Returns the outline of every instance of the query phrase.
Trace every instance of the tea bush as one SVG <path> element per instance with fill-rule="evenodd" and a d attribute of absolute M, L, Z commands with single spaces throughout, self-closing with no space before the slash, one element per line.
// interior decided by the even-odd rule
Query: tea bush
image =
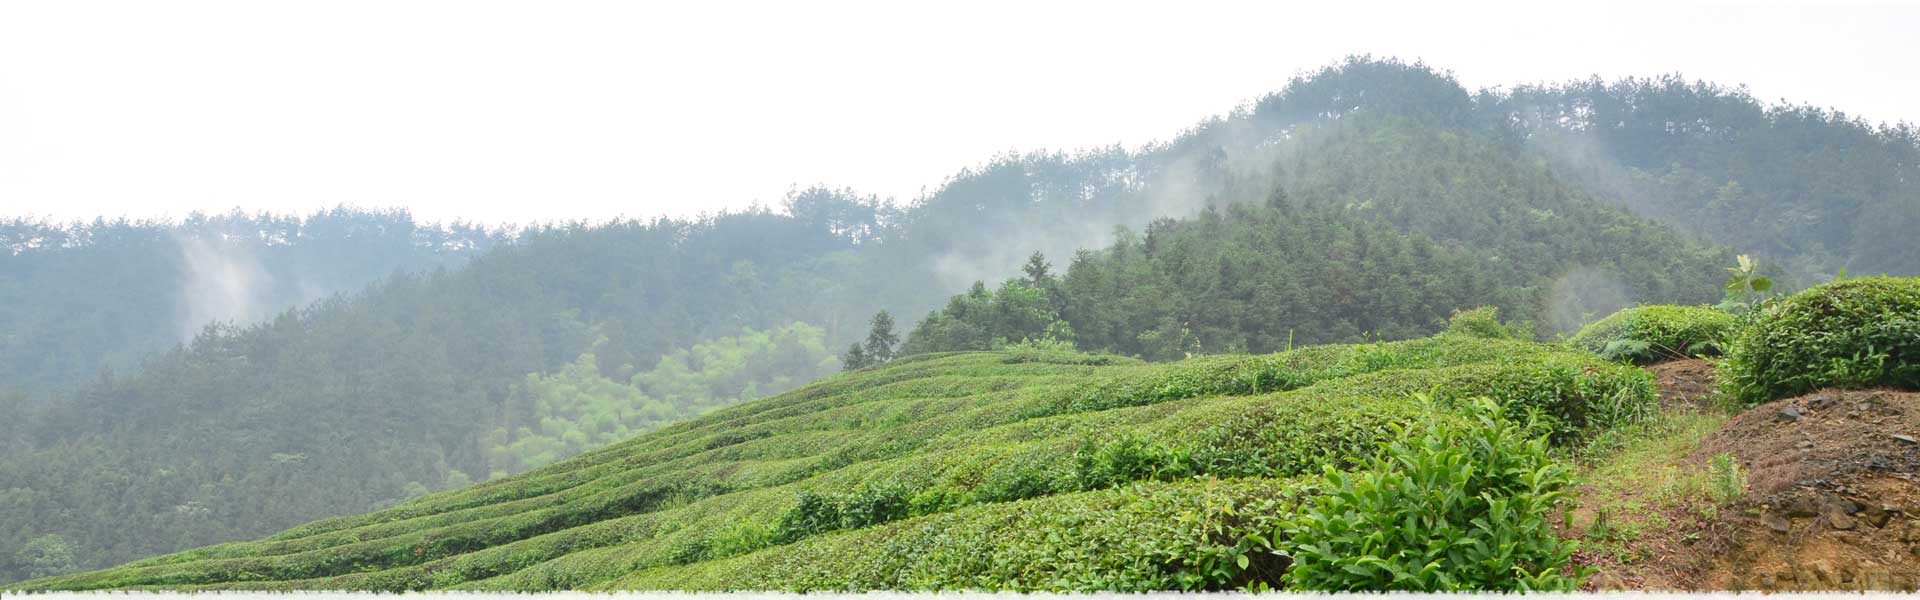
<path fill-rule="evenodd" d="M 1221 589 L 1278 582 L 1286 559 L 1258 550 L 1275 543 L 1271 527 L 1301 499 L 1293 477 L 1367 466 L 1386 441 L 1449 419 L 1463 420 L 1473 397 L 1499 398 L 1516 415 L 1537 414 L 1560 441 L 1632 420 L 1653 404 L 1651 382 L 1643 371 L 1546 345 L 1455 334 L 1402 342 L 1308 347 L 1272 355 L 1206 357 L 1159 365 L 1060 353 L 967 353 L 906 357 L 882 367 L 841 374 L 778 396 L 725 409 L 516 476 L 422 498 L 384 511 L 317 521 L 260 541 L 225 544 L 105 570 L 27 582 L 22 589 L 340 589 L 394 591 L 430 589 L 545 590 L 591 587 L 657 587 L 676 580 L 701 590 L 800 577 L 782 588 Z M 896 535 L 943 549 L 933 555 L 889 545 Z M 1128 546 L 1120 534 L 1151 530 L 1141 546 Z M 1432 391 L 1439 414 L 1408 396 Z M 706 579 L 702 573 L 739 574 L 742 580 Z"/>
<path fill-rule="evenodd" d="M 1509 421 L 1496 403 L 1484 399 L 1472 403 L 1472 419 L 1464 426 L 1451 421 L 1430 422 L 1418 432 L 1392 438 L 1365 468 L 1350 474 L 1328 469 L 1320 495 L 1285 525 L 1285 552 L 1293 561 L 1284 578 L 1293 589 L 1327 591 L 1575 590 L 1579 579 L 1562 572 L 1571 558 L 1572 543 L 1560 540 L 1549 523 L 1573 479 L 1568 469 L 1551 458 L 1546 437 L 1534 425 Z"/>
<path fill-rule="evenodd" d="M 1567 345 L 1592 352 L 1612 361 L 1628 361 L 1641 364 L 1667 359 L 1719 355 L 1736 328 L 1738 319 L 1735 315 L 1707 307 L 1675 306 L 1640 306 L 1623 309 L 1584 327 L 1567 341 Z"/>
<path fill-rule="evenodd" d="M 1875 277 L 1844 280 L 1817 286 L 1759 308 L 1752 324 L 1737 334 L 1718 373 L 1723 394 L 1737 403 L 1752 404 L 1803 394 L 1824 387 L 1858 387 L 1889 386 L 1920 390 L 1920 278 Z"/>

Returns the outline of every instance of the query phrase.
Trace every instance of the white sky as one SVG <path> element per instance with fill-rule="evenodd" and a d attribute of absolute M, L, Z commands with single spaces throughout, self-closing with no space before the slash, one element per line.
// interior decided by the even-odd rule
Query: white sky
<path fill-rule="evenodd" d="M 958 170 L 1009 150 L 1069 149 L 1166 139 L 1199 120 L 1278 88 L 1291 76 L 1358 52 L 1420 60 L 1455 72 L 1468 87 L 1679 72 L 1693 78 L 1748 85 L 1756 96 L 1833 107 L 1877 121 L 1920 120 L 1920 5 L 1696 5 L 1616 3 L 1472 5 L 1334 2 L 966 2 L 782 3 L 587 1 L 172 1 L 0 0 L 0 214 L 73 219 L 99 215 L 180 216 L 192 210 L 305 211 L 336 204 L 409 207 L 420 218 L 493 222 L 691 213 L 779 201 L 791 187 L 823 183 L 909 200 Z"/>

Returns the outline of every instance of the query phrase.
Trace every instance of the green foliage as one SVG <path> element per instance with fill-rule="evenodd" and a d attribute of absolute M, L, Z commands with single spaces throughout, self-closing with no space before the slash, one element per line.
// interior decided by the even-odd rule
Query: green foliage
<path fill-rule="evenodd" d="M 1499 320 L 1498 307 L 1484 306 L 1469 310 L 1455 311 L 1448 321 L 1447 333 L 1493 339 L 1503 339 L 1532 340 L 1530 323 L 1520 322 L 1503 324 Z"/>
<path fill-rule="evenodd" d="M 1749 405 L 1809 392 L 1824 387 L 1857 387 L 1890 386 L 1920 390 L 1920 278 L 1853 278 L 1817 286 L 1757 309 L 1751 324 L 1737 333 L 1718 372 L 1722 393 L 1737 403 Z"/>
<path fill-rule="evenodd" d="M 867 356 L 864 346 L 859 343 L 853 343 L 840 357 L 843 371 L 850 371 L 865 368 L 874 364 Z"/>
<path fill-rule="evenodd" d="M 457 267 L 509 239 L 505 232 L 459 223 L 422 223 L 402 210 L 372 210 L 338 207 L 303 215 L 246 214 L 237 210 L 222 214 L 191 214 L 177 221 L 106 218 L 66 223 L 51 222 L 10 214 L 0 216 L 0 333 L 0 390 L 26 392 L 38 397 L 70 393 L 75 386 L 99 379 L 103 373 L 138 373 L 145 359 L 189 340 L 211 322 L 267 320 L 329 294 L 350 293 L 390 275 Z M 215 285 L 232 286 L 231 296 L 215 298 L 204 289 Z"/>
<path fill-rule="evenodd" d="M 494 431 L 495 444 L 489 449 L 489 466 L 494 472 L 511 473 L 537 467 L 722 407 L 789 389 L 831 371 L 832 358 L 825 349 L 823 330 L 803 323 L 795 323 L 763 332 L 749 330 L 738 336 L 714 339 L 662 357 L 652 370 L 636 374 L 623 384 L 600 375 L 598 357 L 590 351 L 555 373 L 529 375 L 520 391 L 528 397 L 535 409 L 526 426 Z"/>
<path fill-rule="evenodd" d="M 14 562 L 31 578 L 47 577 L 72 572 L 78 569 L 77 554 L 72 544 L 58 534 L 47 534 L 32 538 L 14 554 Z"/>
<path fill-rule="evenodd" d="M 1310 494 L 1292 477 L 1364 466 L 1389 442 L 1473 414 L 1473 397 L 1496 398 L 1564 438 L 1586 435 L 1654 402 L 1644 372 L 1529 342 L 1444 335 L 1415 341 L 1302 348 L 1279 355 L 1208 357 L 1161 365 L 1054 350 L 919 355 L 829 378 L 774 397 L 718 410 L 519 475 L 422 497 L 380 512 L 321 520 L 263 540 L 219 545 L 99 571 L 32 582 L 27 589 L 101 589 L 149 586 L 198 589 L 447 589 L 540 590 L 594 588 L 768 589 L 978 589 L 1064 590 L 1233 589 L 1278 584 L 1287 567 L 1273 533 Z M 1408 396 L 1435 390 L 1431 406 Z"/>
<path fill-rule="evenodd" d="M 1567 271 L 1590 268 L 1617 274 L 1640 297 L 1663 302 L 1700 303 L 1720 298 L 1712 283 L 1732 254 L 1685 239 L 1617 208 L 1594 203 L 1493 135 L 1432 127 L 1398 115 L 1364 112 L 1343 116 L 1338 124 L 1300 123 L 1263 156 L 1273 156 L 1273 173 L 1249 180 L 1224 166 L 1208 171 L 1203 184 L 1218 199 L 1191 219 L 1150 221 L 1141 233 L 1122 229 L 1109 247 L 1081 252 L 1045 289 L 1024 279 L 1011 279 L 995 293 L 981 284 L 924 319 L 907 341 L 907 353 L 985 349 L 997 336 L 1013 340 L 1034 337 L 1053 320 L 1071 325 L 1079 348 L 1166 362 L 1209 353 L 1272 352 L 1296 345 L 1416 338 L 1446 329 L 1453 309 L 1489 305 L 1519 322 L 1503 327 L 1509 336 L 1549 317 L 1556 280 Z"/>
<path fill-rule="evenodd" d="M 875 314 L 870 321 L 870 330 L 864 346 L 865 358 L 872 364 L 883 364 L 892 360 L 895 355 L 895 346 L 899 343 L 899 339 L 894 330 L 894 320 L 887 311 L 883 310 Z"/>
<path fill-rule="evenodd" d="M 452 470 L 495 479 L 603 442 L 607 429 L 652 427 L 668 398 L 737 398 L 744 392 L 649 391 L 632 379 L 678 351 L 715 339 L 802 322 L 821 324 L 829 348 L 863 344 L 875 311 L 939 312 L 895 350 L 927 352 L 1069 341 L 1102 357 L 1016 350 L 1021 366 L 1126 365 L 1117 355 L 1169 361 L 1213 353 L 1267 353 L 1312 344 L 1412 338 L 1444 330 L 1453 308 L 1495 305 L 1508 317 L 1544 321 L 1558 276 L 1578 267 L 1616 273 L 1636 297 L 1652 302 L 1707 303 L 1730 253 L 1697 243 L 1606 201 L 1655 197 L 1688 211 L 1643 211 L 1674 224 L 1706 223 L 1714 240 L 1765 243 L 1757 252 L 1799 274 L 1839 264 L 1896 272 L 1920 263 L 1903 233 L 1912 225 L 1913 135 L 1795 109 L 1774 113 L 1682 88 L 1568 88 L 1473 94 L 1438 69 L 1358 57 L 1292 81 L 1279 93 L 1149 148 L 1006 155 L 958 173 L 905 207 L 844 190 L 806 189 L 779 206 L 700 218 L 534 226 L 507 235 L 459 225 L 419 226 L 403 215 L 340 210 L 309 218 L 211 217 L 173 226 L 107 221 L 69 225 L 0 221 L 0 472 L 0 557 L 48 531 L 75 541 L 88 568 L 211 543 L 257 537 L 315 517 L 381 506 L 402 495 L 409 481 L 430 489 L 456 483 Z M 210 328 L 175 352 L 187 266 L 176 237 L 226 241 L 272 275 L 256 300 L 280 311 L 320 290 L 344 292 L 292 312 Z M 1573 176 L 1540 148 L 1564 127 L 1603 138 L 1595 165 L 1633 158 L 1627 178 Z M 826 466 L 775 463 L 749 470 L 772 481 Z M 746 452 L 758 439 L 733 431 L 701 452 Z M 642 388 L 641 416 L 589 408 L 638 399 L 617 386 Z M 958 286 L 1006 277 L 1012 284 L 948 301 Z M 557 397 L 543 410 L 527 384 L 531 373 Z M 1354 360 L 1385 366 L 1404 358 L 1380 352 Z M 1101 398 L 1129 407 L 1163 394 Z M 926 415 L 901 411 L 873 417 L 917 422 Z M 1062 404 L 1030 398 L 1012 411 Z M 600 382 L 577 363 L 591 353 Z M 1165 213 L 1172 197 L 1192 212 Z M 25 575 L 0 564 L 0 580 Z M 814 363 L 773 369 L 803 373 Z"/>
<path fill-rule="evenodd" d="M 1485 400 L 1472 403 L 1467 425 L 1455 425 L 1450 421 L 1426 423 L 1415 432 L 1398 429 L 1366 467 L 1350 474 L 1328 469 L 1323 493 L 1284 526 L 1286 555 L 1293 560 L 1285 581 L 1293 589 L 1328 591 L 1458 591 L 1462 590 L 1573 591 L 1580 580 L 1565 574 L 1574 544 L 1560 540 L 1550 523 L 1573 480 L 1567 468 L 1553 460 L 1545 438 L 1533 425 L 1507 421 L 1500 406 Z"/>
<path fill-rule="evenodd" d="M 1040 340 L 1072 341 L 1071 329 L 1059 321 L 1048 291 L 1025 280 L 1009 279 L 996 291 L 988 290 L 982 282 L 976 282 L 969 292 L 952 297 L 945 309 L 931 314 L 914 328 L 902 350 L 902 354 L 991 349 L 997 344 L 1021 343 Z"/>
<path fill-rule="evenodd" d="M 1676 306 L 1638 306 L 1624 309 L 1586 326 L 1566 342 L 1568 346 L 1595 353 L 1608 360 L 1633 362 L 1642 364 L 1666 359 L 1718 355 L 1733 335 L 1738 323 L 1737 316 L 1713 308 Z"/>
<path fill-rule="evenodd" d="M 1759 275 L 1759 265 L 1745 254 L 1737 256 L 1737 266 L 1726 268 L 1729 276 L 1724 285 L 1725 296 L 1718 308 L 1730 312 L 1745 312 L 1766 299 L 1772 289 L 1772 279 Z M 1841 269 L 1842 279 L 1846 270 Z"/>
<path fill-rule="evenodd" d="M 1254 479 L 1227 481 L 1210 480 L 1140 484 L 1115 489 L 980 506 L 915 519 L 888 526 L 807 539 L 798 543 L 734 558 L 688 566 L 637 570 L 605 585 L 606 589 L 843 591 L 880 590 L 1131 591 L 1229 589 L 1276 577 L 1284 565 L 1266 551 L 1266 536 L 1299 500 L 1300 487 L 1289 481 Z"/>
<path fill-rule="evenodd" d="M 1920 276 L 1920 249 L 1907 232 L 1920 230 L 1920 129 L 1900 124 L 1877 124 L 1860 117 L 1808 105 L 1766 104 L 1744 90 L 1672 75 L 1605 82 L 1595 78 L 1548 86 L 1522 86 L 1501 95 L 1492 112 L 1507 118 L 1559 177 L 1582 188 L 1592 199 L 1624 205 L 1641 214 L 1718 243 L 1750 249 L 1784 268 L 1796 281 L 1821 281 L 1842 267 L 1857 272 Z"/>
<path fill-rule="evenodd" d="M 1746 486 L 1746 478 L 1732 453 L 1718 453 L 1710 459 L 1708 473 L 1711 483 L 1709 492 L 1715 503 L 1722 505 L 1729 504 L 1744 495 Z"/>

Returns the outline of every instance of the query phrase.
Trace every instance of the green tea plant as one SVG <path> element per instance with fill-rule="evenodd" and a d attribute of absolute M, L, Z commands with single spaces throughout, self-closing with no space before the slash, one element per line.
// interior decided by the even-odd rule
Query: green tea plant
<path fill-rule="evenodd" d="M 1256 589 L 1281 582 L 1289 559 L 1270 551 L 1287 543 L 1277 525 L 1320 490 L 1301 479 L 1326 469 L 1365 469 L 1390 439 L 1426 435 L 1424 428 L 1478 414 L 1476 396 L 1496 399 L 1514 422 L 1533 421 L 1560 443 L 1633 422 L 1657 404 L 1646 371 L 1541 343 L 1447 334 L 1409 341 L 1303 347 L 1281 354 L 1212 356 L 1161 365 L 1060 351 L 921 354 L 838 375 L 781 395 L 716 411 L 528 472 L 410 501 L 380 512 L 324 519 L 262 540 L 218 545 L 105 570 L 28 582 L 22 589 L 498 590 L 611 589 L 951 589 L 1072 590 Z M 1430 406 L 1409 396 L 1436 389 Z"/>
<path fill-rule="evenodd" d="M 1417 432 L 1400 431 L 1364 469 L 1349 473 L 1327 470 L 1323 493 L 1285 526 L 1285 553 L 1293 562 L 1285 578 L 1288 587 L 1301 590 L 1341 591 L 1572 590 L 1579 584 L 1579 575 L 1566 572 L 1574 543 L 1559 539 L 1549 522 L 1573 481 L 1569 469 L 1550 456 L 1547 439 L 1534 424 L 1509 421 L 1500 405 L 1484 400 L 1471 404 L 1472 419 L 1465 425 L 1429 420 Z"/>
<path fill-rule="evenodd" d="M 1719 371 L 1722 394 L 1734 402 L 1750 405 L 1830 387 L 1858 388 L 1884 385 L 1920 390 L 1920 278 L 1871 277 L 1850 279 L 1819 285 L 1755 310 L 1752 324 L 1738 332 Z"/>
<path fill-rule="evenodd" d="M 1569 346 L 1592 352 L 1607 360 L 1645 363 L 1674 358 L 1718 355 L 1737 327 L 1739 320 L 1734 314 L 1707 307 L 1661 306 L 1640 306 L 1623 309 L 1584 327 L 1565 343 Z"/>

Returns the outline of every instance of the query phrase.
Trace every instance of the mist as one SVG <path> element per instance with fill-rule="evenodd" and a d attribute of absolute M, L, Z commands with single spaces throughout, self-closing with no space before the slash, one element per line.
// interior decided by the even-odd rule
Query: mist
<path fill-rule="evenodd" d="M 1285 185 L 1285 174 L 1277 167 L 1294 148 L 1293 125 L 1279 126 L 1260 122 L 1244 112 L 1229 117 L 1212 119 L 1185 132 L 1173 142 L 1156 142 L 1132 151 L 1116 148 L 1073 155 L 1031 155 L 1022 159 L 1024 181 L 1031 185 L 1014 203 L 1039 213 L 1004 222 L 982 243 L 962 247 L 935 257 L 932 266 L 941 284 L 950 289 L 963 289 L 977 280 L 991 284 L 1013 275 L 1032 253 L 1040 252 L 1058 269 L 1064 269 L 1078 250 L 1099 250 L 1112 244 L 1121 228 L 1138 231 L 1156 219 L 1190 217 L 1210 207 L 1263 202 L 1268 194 Z"/>
<path fill-rule="evenodd" d="M 207 325 L 217 323 L 244 325 L 264 319 L 276 308 L 267 300 L 272 278 L 257 258 L 245 246 L 221 240 L 176 236 L 175 241 L 182 263 L 182 278 L 179 295 L 179 332 L 182 341 L 190 341 Z"/>
<path fill-rule="evenodd" d="M 1579 330 L 1581 326 L 1619 310 L 1636 304 L 1635 295 L 1629 286 L 1617 275 L 1600 269 L 1579 266 L 1558 277 L 1552 284 L 1544 317 L 1551 334 L 1571 334 Z"/>

